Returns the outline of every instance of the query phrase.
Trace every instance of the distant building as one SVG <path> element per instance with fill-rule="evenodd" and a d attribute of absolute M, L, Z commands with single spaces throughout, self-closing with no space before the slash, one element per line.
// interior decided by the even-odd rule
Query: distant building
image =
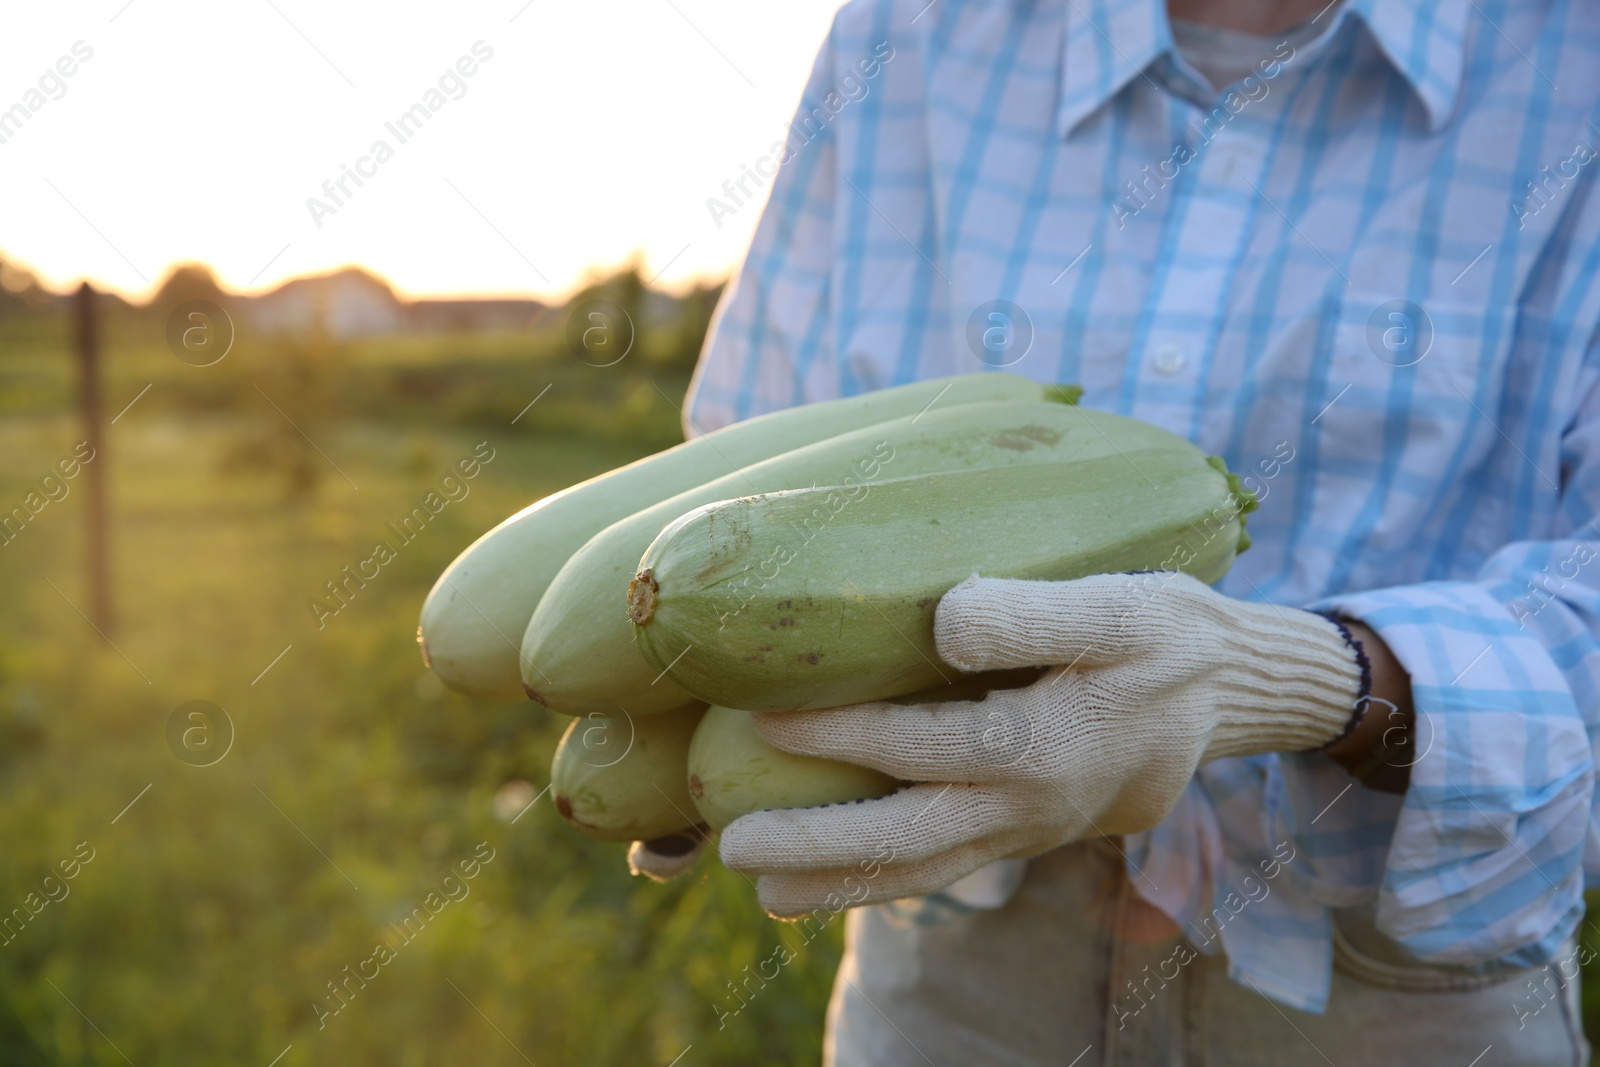
<path fill-rule="evenodd" d="M 398 332 L 404 321 L 403 310 L 394 293 L 385 282 L 359 269 L 347 268 L 329 275 L 290 280 L 271 292 L 255 298 L 235 298 L 231 303 L 247 321 L 264 334 L 308 332 L 320 315 L 325 328 L 333 337 L 344 338 Z"/>
<path fill-rule="evenodd" d="M 307 333 L 320 313 L 325 328 L 334 338 L 345 339 L 413 332 L 466 332 L 525 329 L 546 305 L 536 300 L 500 299 L 426 299 L 410 302 L 401 300 L 383 280 L 357 268 L 346 268 L 331 274 L 291 280 L 270 292 L 255 298 L 234 297 L 229 303 L 256 329 L 265 333 Z"/>

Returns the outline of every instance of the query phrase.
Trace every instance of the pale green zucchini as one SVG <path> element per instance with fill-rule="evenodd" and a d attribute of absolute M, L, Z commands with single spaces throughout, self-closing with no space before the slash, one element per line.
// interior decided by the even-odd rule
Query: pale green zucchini
<path fill-rule="evenodd" d="M 769 492 L 819 484 L 869 486 L 877 481 L 930 472 L 1035 467 L 1068 457 L 1117 456 L 1117 448 L 1171 448 L 1173 436 L 1153 426 L 1059 403 L 997 402 L 942 408 L 835 437 L 763 462 L 663 502 L 606 528 L 575 554 L 553 581 L 530 621 L 522 643 L 523 680 L 530 694 L 555 710 L 573 714 L 621 709 L 637 716 L 675 707 L 693 699 L 646 659 L 634 636 L 623 596 L 645 550 L 668 523 L 699 506 L 750 492 Z M 736 598 L 742 591 L 736 579 L 723 587 L 725 599 Z"/>
<path fill-rule="evenodd" d="M 687 785 L 687 759 L 692 738 L 705 708 L 697 704 L 666 714 L 634 719 L 621 715 L 593 715 L 573 720 L 559 743 L 551 768 L 551 786 L 555 806 L 562 817 L 586 835 L 608 841 L 648 840 L 690 831 L 698 822 Z"/>
<path fill-rule="evenodd" d="M 1077 388 L 1045 385 L 1008 373 L 988 372 L 919 382 L 852 397 L 793 408 L 743 421 L 548 496 L 505 520 L 468 547 L 438 579 L 423 605 L 418 633 L 425 663 L 452 689 L 477 697 L 506 699 L 523 696 L 517 648 L 536 606 L 559 569 L 589 538 L 613 523 L 667 498 L 727 474 L 730 470 L 836 435 L 934 407 L 940 409 L 973 402 L 1047 399 L 1064 390 L 1075 399 Z"/>
<path fill-rule="evenodd" d="M 769 744 L 759 735 L 748 712 L 713 706 L 707 710 L 695 732 L 688 754 L 689 790 L 700 816 L 718 832 L 742 815 L 766 809 L 809 807 L 882 797 L 900 786 L 894 778 L 872 769 L 843 762 L 790 754 Z M 902 698 L 896 702 L 939 703 L 960 700 L 981 700 L 992 690 L 1030 685 L 1044 673 L 1036 668 L 960 675 L 952 683 Z"/>
<path fill-rule="evenodd" d="M 935 473 L 885 482 L 855 496 L 834 486 L 726 500 L 692 511 L 665 528 L 643 556 L 630 598 L 640 648 L 651 663 L 698 700 L 748 710 L 782 710 L 833 706 L 886 698 L 929 687 L 958 674 L 938 657 L 933 634 L 934 611 L 944 592 L 975 572 L 988 577 L 1060 580 L 1124 570 L 1180 569 L 1210 583 L 1222 578 L 1244 544 L 1243 516 L 1255 503 L 1221 464 L 1180 439 L 1129 420 L 1098 416 L 1109 449 L 1068 450 L 1055 462 L 1027 467 Z"/>
<path fill-rule="evenodd" d="M 696 730 L 688 754 L 688 790 L 702 819 L 718 832 L 740 816 L 764 809 L 811 807 L 884 796 L 895 791 L 899 784 L 894 778 L 871 769 L 847 763 L 792 754 L 773 747 L 760 737 L 748 712 L 713 706 L 708 709 Z"/>

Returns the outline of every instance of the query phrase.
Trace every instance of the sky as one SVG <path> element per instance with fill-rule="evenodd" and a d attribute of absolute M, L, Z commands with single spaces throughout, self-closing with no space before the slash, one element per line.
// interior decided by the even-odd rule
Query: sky
<path fill-rule="evenodd" d="M 756 203 L 716 219 L 705 203 L 782 135 L 839 0 L 760 4 L 720 0 L 474 0 L 470 2 L 316 3 L 306 0 L 94 0 L 85 3 L 8 5 L 0 61 L 0 255 L 28 266 L 49 289 L 66 290 L 82 280 L 141 300 L 177 262 L 208 262 L 227 287 L 257 293 L 293 277 L 355 264 L 373 269 L 407 295 L 562 295 L 591 274 L 641 255 L 645 277 L 670 290 L 726 275 L 740 260 L 760 211 Z M 410 107 L 432 103 L 427 119 L 396 125 Z M 344 168 L 366 172 L 358 187 Z"/>

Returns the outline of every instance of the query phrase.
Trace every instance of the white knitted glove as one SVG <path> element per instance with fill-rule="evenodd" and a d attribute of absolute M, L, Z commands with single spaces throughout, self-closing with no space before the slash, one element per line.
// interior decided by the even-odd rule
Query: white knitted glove
<path fill-rule="evenodd" d="M 1176 803 L 1200 762 L 1221 757 L 1318 748 L 1346 730 L 1367 686 L 1365 657 L 1339 624 L 1311 612 L 1235 600 L 1177 572 L 1102 575 L 1063 583 L 971 578 L 945 594 L 936 611 L 935 634 L 940 657 L 963 672 L 1061 664 L 1027 688 L 993 691 L 984 701 L 903 706 L 877 703 L 814 711 L 758 714 L 755 721 L 766 740 L 787 751 L 863 764 L 916 784 L 882 799 L 819 808 L 763 811 L 740 818 L 722 833 L 720 852 L 727 867 L 758 875 L 762 905 L 780 918 L 934 892 L 997 858 L 1032 856 L 1083 837 L 1138 832 L 1158 824 Z"/>
<path fill-rule="evenodd" d="M 629 871 L 636 876 L 643 876 L 658 882 L 666 882 L 687 871 L 699 858 L 706 848 L 709 838 L 704 831 L 673 835 L 648 841 L 633 841 L 628 852 Z"/>

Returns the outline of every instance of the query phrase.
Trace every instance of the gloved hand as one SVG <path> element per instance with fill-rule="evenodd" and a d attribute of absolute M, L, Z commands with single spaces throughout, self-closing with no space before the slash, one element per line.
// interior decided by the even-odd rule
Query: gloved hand
<path fill-rule="evenodd" d="M 629 871 L 636 876 L 644 876 L 658 882 L 665 882 L 677 877 L 692 867 L 705 850 L 710 839 L 706 831 L 670 835 L 649 841 L 633 841 L 628 852 Z"/>
<path fill-rule="evenodd" d="M 1102 575 L 1064 583 L 970 578 L 944 595 L 936 611 L 935 636 L 941 658 L 963 671 L 1058 665 L 1030 687 L 992 692 L 984 701 L 903 706 L 883 703 L 802 712 L 757 714 L 758 729 L 771 744 L 788 751 L 866 765 L 915 784 L 883 799 L 820 808 L 762 811 L 736 820 L 721 834 L 721 859 L 732 869 L 758 875 L 762 905 L 773 915 L 792 918 L 817 908 L 870 903 L 934 892 L 997 858 L 1032 856 L 1092 834 L 1124 834 L 1152 828 L 1173 808 L 1200 763 L 1220 757 L 1314 749 L 1342 735 L 1367 692 L 1366 659 L 1341 625 L 1312 612 L 1235 600 L 1177 572 Z"/>

